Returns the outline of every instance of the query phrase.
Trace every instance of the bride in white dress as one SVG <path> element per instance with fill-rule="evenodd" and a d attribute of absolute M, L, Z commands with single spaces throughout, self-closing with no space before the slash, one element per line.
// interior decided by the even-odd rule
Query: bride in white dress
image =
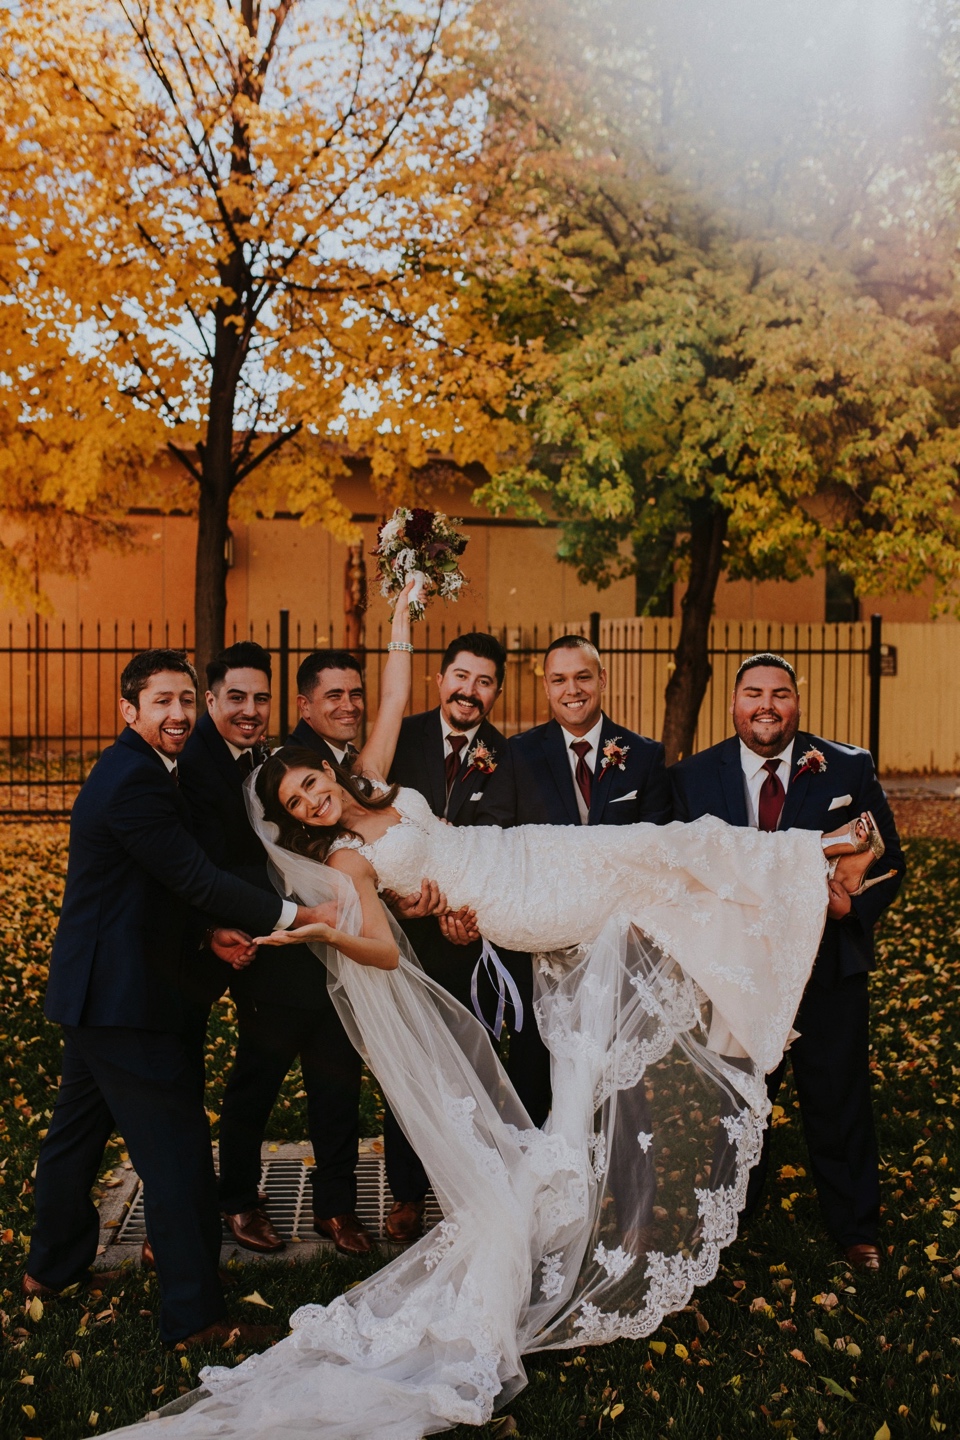
<path fill-rule="evenodd" d="M 248 800 L 283 891 L 311 904 L 331 901 L 330 924 L 264 939 L 265 944 L 310 939 L 329 967 L 334 1002 L 426 1168 L 445 1220 L 401 1256 L 328 1306 L 305 1306 L 292 1317 L 290 1337 L 233 1369 L 207 1369 L 197 1404 L 147 1422 L 153 1434 L 239 1440 L 415 1440 L 459 1423 L 481 1425 L 524 1384 L 523 1353 L 649 1334 L 716 1273 L 721 1247 L 732 1240 L 769 1108 L 762 1077 L 780 1058 L 820 940 L 831 882 L 855 891 L 881 849 L 869 816 L 834 838 L 798 830 L 767 835 L 707 818 L 689 826 L 453 828 L 435 817 L 420 794 L 385 783 L 409 689 L 410 653 L 397 649 L 387 661 L 380 714 L 351 777 L 302 751 L 282 750 L 262 766 Z M 542 1132 L 531 1125 L 480 1023 L 423 973 L 377 892 L 415 893 L 425 877 L 437 881 L 451 910 L 472 910 L 486 940 L 535 953 L 538 1023 L 552 1055 L 553 1108 Z"/>

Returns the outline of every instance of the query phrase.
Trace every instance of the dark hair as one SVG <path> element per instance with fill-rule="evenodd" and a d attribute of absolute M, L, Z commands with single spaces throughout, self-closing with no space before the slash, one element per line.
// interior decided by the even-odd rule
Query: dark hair
<path fill-rule="evenodd" d="M 549 655 L 555 651 L 563 649 L 581 649 L 592 653 L 596 658 L 598 664 L 602 665 L 597 648 L 589 638 L 581 635 L 570 634 L 559 637 L 552 641 L 544 653 L 543 660 L 544 665 Z"/>
<path fill-rule="evenodd" d="M 189 678 L 195 690 L 198 688 L 198 678 L 194 668 L 187 658 L 185 651 L 163 648 L 154 648 L 135 654 L 123 669 L 120 679 L 120 696 L 139 709 L 139 697 L 150 678 L 156 674 L 169 671 L 184 674 Z"/>
<path fill-rule="evenodd" d="M 265 819 L 277 825 L 279 831 L 277 843 L 284 848 L 321 862 L 325 860 L 335 840 L 342 836 L 355 836 L 355 832 L 339 822 L 328 827 L 309 827 L 294 818 L 279 799 L 279 789 L 284 775 L 290 770 L 303 768 L 321 772 L 324 763 L 313 750 L 296 746 L 284 746 L 270 757 L 262 766 L 256 776 L 256 791 L 264 808 Z M 393 802 L 399 788 L 396 784 L 382 794 L 375 794 L 371 783 L 365 776 L 353 776 L 336 764 L 330 764 L 336 781 L 358 804 L 371 811 L 388 808 Z"/>
<path fill-rule="evenodd" d="M 741 664 L 737 672 L 734 685 L 735 691 L 738 687 L 744 674 L 753 668 L 762 667 L 771 667 L 780 669 L 789 675 L 795 690 L 798 690 L 797 677 L 794 667 L 783 657 L 771 652 L 760 652 L 745 659 Z"/>
<path fill-rule="evenodd" d="M 340 649 L 320 649 L 309 654 L 301 663 L 297 672 L 297 689 L 299 693 L 309 697 L 316 687 L 320 674 L 327 669 L 354 669 L 363 680 L 363 668 L 358 658 L 349 651 Z"/>
<path fill-rule="evenodd" d="M 220 652 L 206 667 L 207 686 L 212 690 L 225 679 L 229 670 L 244 668 L 255 669 L 266 674 L 268 680 L 272 679 L 272 663 L 270 653 L 254 641 L 240 641 Z"/>
<path fill-rule="evenodd" d="M 440 669 L 441 675 L 451 665 L 458 654 L 465 652 L 478 658 L 492 661 L 495 667 L 498 686 L 502 687 L 505 673 L 506 655 L 504 647 L 493 635 L 483 632 L 471 632 L 457 637 L 448 644 L 442 658 Z"/>

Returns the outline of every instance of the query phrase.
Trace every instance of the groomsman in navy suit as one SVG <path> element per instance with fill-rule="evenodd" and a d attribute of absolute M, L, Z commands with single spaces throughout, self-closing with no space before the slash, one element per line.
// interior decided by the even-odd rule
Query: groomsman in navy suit
<path fill-rule="evenodd" d="M 368 1254 L 372 1238 L 355 1214 L 361 1078 L 361 1058 L 348 1038 L 328 992 L 326 968 L 306 945 L 262 951 L 239 975 L 225 968 L 216 996 L 230 983 L 237 1010 L 237 1047 L 220 1117 L 220 1203 L 226 1223 L 239 1246 L 257 1253 L 276 1253 L 286 1247 L 270 1220 L 260 1194 L 261 1147 L 266 1125 L 286 1075 L 299 1058 L 307 1098 L 308 1130 L 316 1162 L 310 1173 L 315 1229 L 346 1255 Z M 265 851 L 249 820 L 244 797 L 244 780 L 267 754 L 263 743 L 271 713 L 271 659 L 269 653 L 251 641 L 230 646 L 207 666 L 207 710 L 186 745 L 180 764 L 183 792 L 190 807 L 196 837 L 213 863 L 273 893 Z"/>
<path fill-rule="evenodd" d="M 644 821 L 662 825 L 673 818 L 670 782 L 665 770 L 663 745 L 614 723 L 602 710 L 608 677 L 595 647 L 586 638 L 574 635 L 557 638 L 545 651 L 543 681 L 552 719 L 510 739 L 513 793 L 509 802 L 514 824 L 617 825 Z M 499 788 L 495 797 L 504 803 Z"/>
<path fill-rule="evenodd" d="M 313 652 L 304 659 L 297 671 L 297 703 L 300 718 L 287 743 L 314 750 L 323 760 L 350 770 L 357 757 L 357 742 L 365 712 L 365 695 L 362 666 L 357 658 L 346 650 L 326 649 Z"/>
<path fill-rule="evenodd" d="M 617 825 L 644 822 L 663 825 L 672 819 L 672 800 L 662 744 L 614 723 L 602 708 L 608 677 L 595 646 L 583 636 L 569 635 L 557 638 L 544 652 L 543 683 L 552 719 L 510 739 L 509 764 L 491 787 L 490 803 L 508 809 L 514 824 Z M 621 1226 L 636 1236 L 637 1244 L 654 1244 L 650 1224 L 656 1182 L 652 1153 L 620 1180 L 611 1176 L 611 1190 Z M 620 1104 L 632 1108 L 636 1133 L 651 1129 L 642 1085 L 621 1094 Z"/>
<path fill-rule="evenodd" d="M 510 825 L 511 810 L 489 799 L 490 785 L 500 765 L 508 764 L 506 738 L 487 719 L 503 685 L 506 657 L 502 646 L 492 635 L 476 632 L 456 637 L 446 649 L 437 678 L 439 706 L 404 719 L 389 780 L 420 791 L 435 813 L 456 827 L 481 823 Z M 430 914 L 433 897 L 429 886 L 417 895 L 395 900 L 395 911 L 426 972 L 472 1011 L 472 979 L 481 951 L 481 941 L 448 938 L 453 932 Z M 531 1117 L 540 1124 L 549 1109 L 549 1057 L 540 1039 L 532 1012 L 532 987 L 529 955 L 501 950 L 498 957 L 515 984 L 523 1006 L 522 1027 L 511 1034 L 507 1071 Z M 427 1177 L 419 1160 L 388 1109 L 384 1124 L 387 1176 L 396 1204 L 386 1223 L 387 1235 L 398 1243 L 407 1243 L 420 1233 Z M 485 970 L 477 975 L 478 1003 L 492 1021 L 498 1002 Z M 507 1003 L 508 1020 L 515 1021 L 514 1007 Z"/>
<path fill-rule="evenodd" d="M 94 766 L 73 807 L 66 888 L 50 966 L 44 1014 L 63 1028 L 62 1076 L 50 1127 L 40 1150 L 35 1183 L 36 1218 L 22 1293 L 47 1299 L 82 1279 L 96 1256 L 100 1216 L 90 1197 L 110 1134 L 119 1128 L 144 1187 L 146 1221 L 161 1291 L 160 1334 L 165 1341 L 215 1344 L 229 1337 L 218 1273 L 221 1233 L 209 1130 L 203 1102 L 203 1011 L 190 987 L 203 925 L 214 922 L 206 937 L 219 957 L 241 968 L 253 956 L 248 934 L 221 926 L 232 921 L 252 934 L 330 916 L 328 907 L 303 908 L 215 868 L 191 834 L 188 809 L 179 788 L 178 761 L 196 720 L 196 674 L 181 651 L 151 650 L 134 656 L 122 673 L 120 709 L 127 726 Z"/>
<path fill-rule="evenodd" d="M 887 849 L 881 867 L 897 874 L 855 898 L 831 884 L 828 914 L 820 949 L 794 1025 L 801 1034 L 789 1050 L 804 1131 L 824 1223 L 852 1267 L 869 1273 L 879 1269 L 879 1163 L 870 1092 L 868 974 L 876 966 L 872 932 L 878 919 L 895 898 L 906 868 L 893 817 L 868 752 L 801 732 L 799 698 L 794 668 L 779 655 L 764 653 L 745 659 L 736 676 L 731 709 L 736 735 L 672 767 L 677 819 L 693 820 L 710 813 L 734 825 L 773 829 L 833 830 L 868 810 L 873 813 Z M 761 1159 L 751 1177 L 744 1214 L 747 1219 L 759 1202 L 768 1166 L 769 1130 Z M 768 1095 L 775 1102 L 786 1067 L 787 1056 L 768 1078 Z"/>

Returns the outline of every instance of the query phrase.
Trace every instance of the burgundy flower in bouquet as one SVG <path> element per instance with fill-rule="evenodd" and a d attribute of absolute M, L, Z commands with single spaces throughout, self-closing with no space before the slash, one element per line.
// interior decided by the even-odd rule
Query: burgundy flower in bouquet
<path fill-rule="evenodd" d="M 457 562 L 466 548 L 466 539 L 444 514 L 419 507 L 412 508 L 398 507 L 380 529 L 376 554 L 381 593 L 386 598 L 396 598 L 412 575 L 419 580 L 410 600 L 411 619 L 423 618 L 425 594 L 428 588 L 444 598 L 456 598 L 466 581 Z"/>

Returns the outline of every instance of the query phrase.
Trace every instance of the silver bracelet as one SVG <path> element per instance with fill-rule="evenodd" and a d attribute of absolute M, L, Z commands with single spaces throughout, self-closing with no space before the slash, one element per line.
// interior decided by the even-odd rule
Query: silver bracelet
<path fill-rule="evenodd" d="M 412 654 L 414 651 L 414 644 L 407 642 L 390 641 L 387 646 L 388 652 L 407 652 Z"/>

